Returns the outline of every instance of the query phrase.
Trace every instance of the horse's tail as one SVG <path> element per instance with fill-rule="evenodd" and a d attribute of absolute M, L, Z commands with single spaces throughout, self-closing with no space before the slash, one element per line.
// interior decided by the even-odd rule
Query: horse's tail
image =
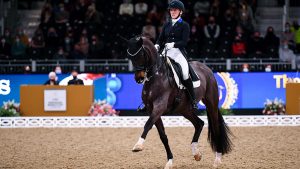
<path fill-rule="evenodd" d="M 230 139 L 231 132 L 230 131 L 221 114 L 219 109 L 216 109 L 219 111 L 212 111 L 211 113 L 207 113 L 208 119 L 208 139 L 213 150 L 219 153 L 225 154 L 230 152 L 232 148 L 232 143 Z"/>

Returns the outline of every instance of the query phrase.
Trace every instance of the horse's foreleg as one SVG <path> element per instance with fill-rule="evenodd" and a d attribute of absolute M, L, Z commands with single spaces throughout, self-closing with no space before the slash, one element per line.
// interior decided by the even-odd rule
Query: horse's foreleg
<path fill-rule="evenodd" d="M 166 133 L 165 135 L 165 130 L 162 119 L 160 118 L 156 121 L 155 125 L 157 129 L 161 140 L 164 145 L 165 149 L 167 153 L 168 162 L 169 161 L 173 159 L 173 155 L 171 151 L 170 147 L 168 143 L 168 139 Z"/>
<path fill-rule="evenodd" d="M 188 113 L 183 113 L 183 116 L 189 120 L 193 125 L 195 129 L 195 130 L 191 145 L 192 153 L 196 161 L 200 161 L 202 157 L 202 156 L 198 147 L 198 141 L 204 125 L 204 122 L 193 112 L 186 112 Z"/>
<path fill-rule="evenodd" d="M 151 115 L 147 121 L 144 126 L 144 130 L 141 136 L 138 141 L 134 146 L 132 150 L 134 152 L 142 151 L 144 147 L 143 145 L 145 140 L 148 133 L 152 128 L 154 124 L 157 120 L 158 117 L 154 117 Z"/>
<path fill-rule="evenodd" d="M 143 144 L 149 131 L 151 130 L 153 126 L 156 122 L 161 116 L 164 111 L 165 113 L 166 106 L 167 105 L 159 101 L 161 100 L 159 98 L 157 101 L 153 103 L 155 108 L 152 112 L 149 118 L 145 124 L 144 126 L 144 130 L 141 136 L 138 141 L 135 145 L 132 150 L 133 152 L 142 151 L 143 149 Z"/>

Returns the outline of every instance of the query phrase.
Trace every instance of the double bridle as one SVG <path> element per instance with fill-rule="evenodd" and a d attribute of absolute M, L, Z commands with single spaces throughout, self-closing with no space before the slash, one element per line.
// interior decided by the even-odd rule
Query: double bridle
<path fill-rule="evenodd" d="M 143 71 L 145 72 L 145 76 L 143 82 L 143 83 L 147 81 L 149 81 L 152 76 L 152 74 L 149 78 L 147 75 L 148 75 L 148 72 L 150 72 L 156 63 L 156 62 L 152 64 L 150 62 L 149 64 L 150 60 L 150 59 L 146 51 L 146 49 L 143 44 L 135 53 L 130 53 L 128 48 L 127 51 L 128 55 L 129 55 L 132 57 L 131 61 L 133 62 L 135 61 L 134 57 L 136 57 L 140 52 L 144 52 L 142 54 L 143 59 L 144 57 L 145 63 L 144 65 L 133 65 L 136 72 L 137 71 Z"/>

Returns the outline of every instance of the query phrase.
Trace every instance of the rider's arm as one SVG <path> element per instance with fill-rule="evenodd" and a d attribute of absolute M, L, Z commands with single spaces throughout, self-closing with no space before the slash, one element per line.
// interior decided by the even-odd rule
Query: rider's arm
<path fill-rule="evenodd" d="M 182 26 L 183 32 L 182 30 L 182 35 L 181 35 L 182 37 L 180 41 L 175 42 L 174 47 L 175 48 L 184 48 L 188 45 L 187 44 L 189 38 L 190 32 L 190 28 L 189 26 L 185 21 Z"/>

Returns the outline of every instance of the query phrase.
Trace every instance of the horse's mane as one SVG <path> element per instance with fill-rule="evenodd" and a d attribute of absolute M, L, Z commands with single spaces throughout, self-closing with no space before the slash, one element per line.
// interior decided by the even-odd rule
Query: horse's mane
<path fill-rule="evenodd" d="M 158 52 L 157 52 L 153 43 L 150 39 L 146 37 L 142 37 L 143 41 L 143 45 L 148 48 L 151 52 L 153 54 L 154 54 L 158 56 Z"/>

